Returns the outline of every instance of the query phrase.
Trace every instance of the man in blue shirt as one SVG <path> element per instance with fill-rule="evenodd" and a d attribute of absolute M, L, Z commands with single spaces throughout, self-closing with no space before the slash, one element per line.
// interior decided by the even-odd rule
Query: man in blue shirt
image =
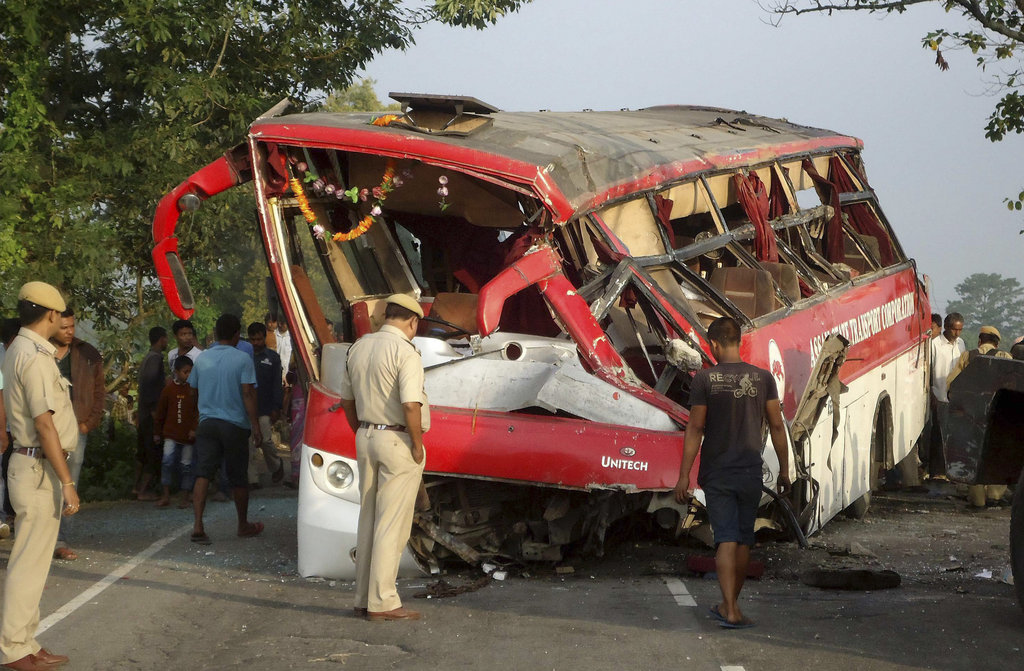
<path fill-rule="evenodd" d="M 203 516 L 210 481 L 222 463 L 231 486 L 238 519 L 238 537 L 250 537 L 259 534 L 265 526 L 259 522 L 248 522 L 247 515 L 249 495 L 247 473 L 250 435 L 256 441 L 261 441 L 255 385 L 256 381 L 253 359 L 236 348 L 242 324 L 237 316 L 225 313 L 218 318 L 215 328 L 216 343 L 197 358 L 188 383 L 198 391 L 199 426 L 196 434 L 197 476 L 193 491 L 195 521 L 191 541 L 207 545 L 211 542 L 204 529 Z"/>
<path fill-rule="evenodd" d="M 246 328 L 252 345 L 257 384 L 257 411 L 260 430 L 263 438 L 262 443 L 253 440 L 251 444 L 253 452 L 261 449 L 268 470 L 272 475 L 272 483 L 280 483 L 284 476 L 283 461 L 277 453 L 277 448 L 272 435 L 272 425 L 279 420 L 283 401 L 281 362 L 279 355 L 266 346 L 267 327 L 263 323 L 253 322 Z M 251 488 L 259 488 L 259 477 L 250 458 L 248 479 Z"/>

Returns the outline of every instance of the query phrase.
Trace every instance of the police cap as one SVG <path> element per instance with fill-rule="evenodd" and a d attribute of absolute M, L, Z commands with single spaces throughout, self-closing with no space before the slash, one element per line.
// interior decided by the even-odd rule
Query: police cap
<path fill-rule="evenodd" d="M 985 334 L 994 336 L 998 339 L 1001 339 L 1001 335 L 997 328 L 993 326 L 984 326 L 979 329 L 979 334 Z"/>
<path fill-rule="evenodd" d="M 24 284 L 20 289 L 18 295 L 18 300 L 24 300 L 46 308 L 62 312 L 66 310 L 66 303 L 58 290 L 50 284 L 39 281 L 32 281 Z"/>
<path fill-rule="evenodd" d="M 390 296 L 386 299 L 385 303 L 395 304 L 405 308 L 416 314 L 419 318 L 423 318 L 424 314 L 421 306 L 415 299 L 405 294 L 398 293 Z"/>

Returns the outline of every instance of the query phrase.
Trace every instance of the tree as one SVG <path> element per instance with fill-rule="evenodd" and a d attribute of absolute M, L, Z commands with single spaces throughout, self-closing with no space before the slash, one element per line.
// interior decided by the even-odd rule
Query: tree
<path fill-rule="evenodd" d="M 965 316 L 964 340 L 972 347 L 976 346 L 978 329 L 985 325 L 995 326 L 1002 335 L 1001 349 L 1007 349 L 1017 337 L 1024 335 L 1024 294 L 1020 283 L 1014 278 L 1006 278 L 998 274 L 975 273 L 967 277 L 954 288 L 959 298 L 947 304 L 947 313 L 958 312 Z"/>
<path fill-rule="evenodd" d="M 370 79 L 365 79 L 342 90 L 329 95 L 323 106 L 323 111 L 336 112 L 363 112 L 386 111 L 399 111 L 401 107 L 398 103 L 384 104 L 378 98 L 375 89 L 376 80 Z"/>
<path fill-rule="evenodd" d="M 151 216 L 160 197 L 187 176 L 242 139 L 250 120 L 286 96 L 302 109 L 319 104 L 325 91 L 344 89 L 363 66 L 382 50 L 408 47 L 416 28 L 432 20 L 479 29 L 530 0 L 438 0 L 409 7 L 393 0 L 357 0 L 340 4 L 323 0 L 7 0 L 0 4 L 0 290 L 0 310 L 12 310 L 18 284 L 29 278 L 46 279 L 63 289 L 78 312 L 93 320 L 108 352 L 116 352 L 107 364 L 126 363 L 133 349 L 145 349 L 145 332 L 152 323 L 170 320 L 159 296 L 149 255 Z M 243 193 L 221 197 L 182 219 L 182 255 L 200 301 L 200 316 L 217 311 L 210 297 L 233 293 L 228 281 L 240 282 L 253 261 L 253 208 Z"/>
<path fill-rule="evenodd" d="M 994 89 L 1001 95 L 985 127 L 985 137 L 994 142 L 1002 140 L 1008 133 L 1024 134 L 1024 68 L 1021 57 L 1024 53 L 1024 0 L 835 0 L 783 0 L 770 4 L 768 10 L 774 14 L 776 24 L 786 15 L 856 11 L 875 13 L 903 13 L 915 5 L 941 5 L 945 11 L 959 13 L 974 27 L 965 31 L 950 31 L 939 27 L 922 37 L 922 46 L 935 52 L 935 64 L 944 71 L 950 68 L 942 49 L 969 50 L 976 58 L 976 65 L 992 76 Z M 1010 210 L 1024 210 L 1024 190 L 1016 196 L 1004 199 Z"/>

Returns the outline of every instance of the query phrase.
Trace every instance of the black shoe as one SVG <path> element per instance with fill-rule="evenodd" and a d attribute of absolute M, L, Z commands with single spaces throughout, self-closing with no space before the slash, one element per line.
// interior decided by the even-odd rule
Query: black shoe
<path fill-rule="evenodd" d="M 249 487 L 249 491 L 262 489 L 262 485 L 258 482 L 253 482 L 255 483 L 250 483 L 248 487 Z"/>
<path fill-rule="evenodd" d="M 272 475 L 272 483 L 277 484 L 281 482 L 284 478 L 284 465 L 282 461 Z"/>

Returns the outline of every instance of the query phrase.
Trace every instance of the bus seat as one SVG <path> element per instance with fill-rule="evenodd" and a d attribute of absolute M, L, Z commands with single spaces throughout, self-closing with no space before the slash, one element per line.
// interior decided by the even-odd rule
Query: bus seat
<path fill-rule="evenodd" d="M 761 262 L 761 266 L 771 274 L 772 278 L 782 291 L 792 302 L 796 302 L 800 300 L 802 296 L 798 276 L 795 268 L 791 265 L 785 263 L 773 262 Z"/>
<path fill-rule="evenodd" d="M 386 303 L 384 299 L 371 298 L 352 303 L 351 310 L 354 333 L 354 337 L 358 338 L 369 333 L 376 332 L 383 325 Z M 430 299 L 421 297 L 419 301 L 425 315 L 432 311 Z"/>
<path fill-rule="evenodd" d="M 721 267 L 715 269 L 710 278 L 710 284 L 720 291 L 746 315 L 752 319 L 756 318 L 773 310 L 777 303 L 772 287 L 770 273 L 765 270 L 743 267 Z"/>
<path fill-rule="evenodd" d="M 846 265 L 855 270 L 860 274 L 869 273 L 873 271 L 873 267 L 864 257 L 853 240 L 849 236 L 844 236 L 844 257 L 843 261 Z M 855 234 L 863 246 L 870 252 L 874 259 L 879 259 L 879 245 L 878 240 L 874 236 Z"/>
<path fill-rule="evenodd" d="M 294 286 L 308 317 L 317 339 L 321 345 L 335 342 L 333 330 L 326 320 L 310 281 L 303 268 L 297 265 L 292 265 L 290 269 Z M 283 366 L 288 364 L 282 361 Z"/>
<path fill-rule="evenodd" d="M 429 315 L 449 322 L 470 334 L 478 334 L 477 320 L 478 302 L 478 295 L 470 293 L 454 293 L 444 292 L 436 294 L 430 308 Z M 431 323 L 428 328 L 441 330 L 448 333 L 451 329 L 442 325 Z"/>

